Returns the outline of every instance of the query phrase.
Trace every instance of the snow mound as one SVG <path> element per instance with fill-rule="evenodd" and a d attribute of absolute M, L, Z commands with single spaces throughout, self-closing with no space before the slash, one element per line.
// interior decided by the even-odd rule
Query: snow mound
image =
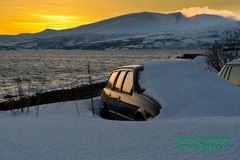
<path fill-rule="evenodd" d="M 205 58 L 198 58 L 194 60 L 161 60 L 149 62 L 144 65 L 144 70 L 140 76 L 140 84 L 142 88 L 146 89 L 145 94 L 149 95 L 158 101 L 162 105 L 162 109 L 159 118 L 166 117 L 196 117 L 219 116 L 240 116 L 240 88 L 234 85 L 229 82 L 222 79 L 217 75 L 206 70 L 202 63 Z"/>

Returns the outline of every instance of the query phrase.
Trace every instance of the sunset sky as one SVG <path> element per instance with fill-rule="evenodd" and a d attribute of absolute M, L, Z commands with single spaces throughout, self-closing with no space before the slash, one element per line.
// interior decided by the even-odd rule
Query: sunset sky
<path fill-rule="evenodd" d="M 191 16 L 204 13 L 222 15 L 226 17 L 230 17 L 236 19 L 240 19 L 240 0 L 169 0 L 0 0 L 0 34 L 8 34 L 31 33 L 39 32 L 47 28 L 56 29 L 62 29 L 71 28 L 85 24 L 91 23 L 123 14 L 147 11 L 156 12 L 167 13 L 180 11 L 187 16 Z"/>

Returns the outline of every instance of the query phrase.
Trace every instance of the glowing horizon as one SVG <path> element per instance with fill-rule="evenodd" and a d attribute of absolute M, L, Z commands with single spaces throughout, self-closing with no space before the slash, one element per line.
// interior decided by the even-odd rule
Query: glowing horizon
<path fill-rule="evenodd" d="M 106 19 L 126 14 L 146 11 L 149 12 L 168 13 L 181 12 L 184 16 L 190 17 L 199 14 L 208 14 L 217 15 L 240 20 L 240 0 L 220 0 L 214 3 L 210 0 L 199 1 L 195 0 L 190 1 L 186 0 L 176 0 L 176 4 L 172 4 L 170 2 L 155 0 L 133 0 L 129 1 L 123 0 L 124 1 L 114 0 L 103 0 L 99 1 L 95 0 L 88 1 L 84 0 L 40 0 L 36 2 L 31 2 L 30 0 L 26 0 L 23 2 L 20 0 L 10 0 L 6 1 L 0 1 L 0 25 L 1 23 L 0 32 L 1 35 L 14 35 L 24 33 L 36 33 L 48 29 L 53 29 L 58 30 L 72 28 L 100 21 Z"/>

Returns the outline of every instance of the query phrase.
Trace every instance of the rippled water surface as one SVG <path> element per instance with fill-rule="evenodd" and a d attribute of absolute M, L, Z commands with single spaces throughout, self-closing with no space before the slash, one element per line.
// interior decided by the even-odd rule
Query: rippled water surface
<path fill-rule="evenodd" d="M 18 92 L 17 82 L 19 82 L 25 92 L 30 88 L 33 92 L 42 88 L 46 90 L 73 86 L 86 82 L 88 75 L 87 69 L 89 64 L 92 78 L 96 81 L 106 79 L 106 78 L 112 69 L 120 65 L 135 64 L 139 64 L 156 59 L 161 59 L 183 54 L 184 53 L 192 53 L 197 51 L 176 51 L 152 50 L 130 51 L 81 51 L 77 50 L 73 51 L 49 50 L 42 51 L 28 50 L 22 50 L 20 51 L 0 51 L 0 97 L 7 94 L 14 94 Z"/>

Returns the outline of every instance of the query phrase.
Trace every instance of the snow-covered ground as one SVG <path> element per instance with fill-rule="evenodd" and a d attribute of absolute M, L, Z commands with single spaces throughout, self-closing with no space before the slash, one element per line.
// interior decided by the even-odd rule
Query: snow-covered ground
<path fill-rule="evenodd" d="M 168 160 L 191 160 L 195 159 L 214 160 L 231 160 L 240 159 L 240 155 L 239 151 L 240 145 L 240 123 L 239 110 L 235 107 L 240 103 L 231 96 L 239 96 L 240 91 L 233 85 L 220 79 L 212 73 L 203 70 L 201 66 L 193 62 L 180 60 L 181 61 L 157 61 L 146 64 L 145 69 L 146 73 L 152 76 L 151 82 L 157 84 L 155 87 L 146 82 L 144 76 L 144 72 L 141 76 L 141 82 L 146 89 L 146 93 L 150 94 L 162 103 L 163 109 L 159 116 L 154 119 L 144 122 L 132 122 L 104 120 L 97 115 L 93 118 L 89 100 L 76 101 L 79 107 L 80 116 L 78 116 L 74 101 L 70 102 L 52 104 L 41 106 L 39 112 L 39 116 L 35 117 L 36 107 L 32 107 L 28 116 L 26 113 L 13 116 L 8 112 L 0 112 L 0 160 L 14 160 L 18 159 L 25 160 L 74 160 L 78 159 L 85 160 L 103 160 L 107 159 L 112 160 L 120 159 L 133 160 L 143 160 L 147 159 L 152 160 L 157 160 L 161 159 Z M 229 143 L 232 147 L 228 149 L 176 149 L 177 139 L 183 137 L 227 137 L 231 139 Z M 100 105 L 100 98 L 94 99 L 96 110 Z M 156 90 L 162 87 L 165 94 Z M 162 78 L 155 77 L 153 76 L 161 73 Z M 155 69 L 157 74 L 152 74 L 151 69 Z M 227 93 L 220 93 L 216 91 L 223 91 Z M 158 99 L 157 95 L 164 96 Z M 173 71 L 178 69 L 180 73 Z M 174 73 L 176 79 L 172 79 Z M 190 82 L 197 79 L 197 82 Z M 165 86 L 166 85 L 172 84 L 173 86 Z M 169 68 L 164 70 L 164 66 Z M 195 99 L 199 95 L 199 100 Z M 161 84 L 164 80 L 165 85 Z M 178 87 L 173 90 L 174 86 Z M 187 70 L 181 72 L 182 69 Z"/>

